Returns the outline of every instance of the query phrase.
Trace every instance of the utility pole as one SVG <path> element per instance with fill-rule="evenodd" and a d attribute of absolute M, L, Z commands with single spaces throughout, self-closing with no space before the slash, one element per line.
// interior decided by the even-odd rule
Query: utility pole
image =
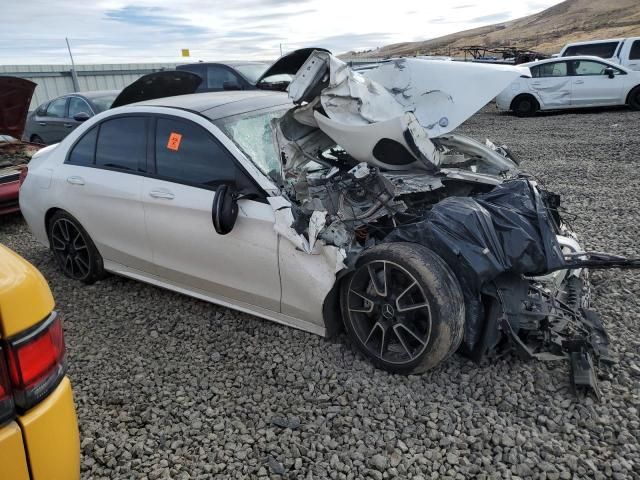
<path fill-rule="evenodd" d="M 79 84 L 76 71 L 75 69 L 75 65 L 69 42 L 67 37 L 65 37 L 65 39 L 68 50 L 70 56 L 71 62 L 72 67 L 70 72 L 71 74 L 73 86 L 73 90 L 74 92 L 78 92 L 80 91 Z"/>

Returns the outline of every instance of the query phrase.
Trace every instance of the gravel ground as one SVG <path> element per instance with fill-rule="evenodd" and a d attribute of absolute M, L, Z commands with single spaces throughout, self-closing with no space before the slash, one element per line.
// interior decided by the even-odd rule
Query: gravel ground
<path fill-rule="evenodd" d="M 620 364 L 601 378 L 602 402 L 578 401 L 569 390 L 568 368 L 507 358 L 480 367 L 457 355 L 437 370 L 421 376 L 401 377 L 377 371 L 351 349 L 344 335 L 328 340 L 127 279 L 112 277 L 88 288 L 70 281 L 58 273 L 47 250 L 35 243 L 19 215 L 2 220 L 0 240 L 37 265 L 49 281 L 65 320 L 69 373 L 73 382 L 82 438 L 82 478 L 249 478 L 281 475 L 285 478 L 549 478 L 640 478 L 640 316 L 640 272 L 593 272 L 594 307 L 605 317 Z M 465 123 L 462 132 L 506 144 L 523 160 L 523 166 L 560 194 L 569 210 L 580 215 L 573 223 L 588 248 L 639 256 L 640 208 L 639 196 L 640 113 L 619 110 L 547 115 L 521 120 L 487 108 Z"/>

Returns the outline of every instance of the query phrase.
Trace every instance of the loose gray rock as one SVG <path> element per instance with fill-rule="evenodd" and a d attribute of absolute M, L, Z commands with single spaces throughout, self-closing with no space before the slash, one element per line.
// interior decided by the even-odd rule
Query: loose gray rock
<path fill-rule="evenodd" d="M 378 470 L 378 471 L 382 471 L 386 470 L 388 463 L 388 459 L 386 456 L 379 454 L 375 454 L 377 455 L 372 456 L 370 462 L 371 466 Z"/>

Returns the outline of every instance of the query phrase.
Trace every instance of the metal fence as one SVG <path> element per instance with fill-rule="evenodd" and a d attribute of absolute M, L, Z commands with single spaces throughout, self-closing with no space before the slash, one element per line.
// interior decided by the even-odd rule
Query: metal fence
<path fill-rule="evenodd" d="M 30 106 L 30 110 L 47 101 L 58 96 L 74 92 L 121 89 L 136 80 L 143 75 L 161 70 L 174 69 L 177 64 L 173 63 L 151 63 L 147 64 L 110 64 L 88 65 L 76 65 L 74 73 L 70 65 L 0 65 L 0 75 L 20 77 L 32 81 L 38 85 L 36 89 Z"/>
<path fill-rule="evenodd" d="M 70 65 L 0 65 L 0 75 L 20 77 L 32 81 L 38 85 L 36 89 L 29 110 L 34 110 L 38 106 L 51 99 L 68 93 L 101 90 L 120 90 L 145 74 L 175 68 L 178 63 L 143 63 L 141 64 L 115 64 L 75 65 L 75 72 Z M 352 66 L 362 66 L 379 62 L 380 58 L 361 58 L 348 58 L 344 60 Z"/>

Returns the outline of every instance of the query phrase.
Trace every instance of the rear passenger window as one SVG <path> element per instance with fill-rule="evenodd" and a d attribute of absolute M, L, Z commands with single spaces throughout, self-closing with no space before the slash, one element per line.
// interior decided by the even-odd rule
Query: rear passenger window
<path fill-rule="evenodd" d="M 640 40 L 636 40 L 632 45 L 629 56 L 630 61 L 631 60 L 639 60 L 640 58 Z"/>
<path fill-rule="evenodd" d="M 98 135 L 96 153 L 96 166 L 120 169 L 134 172 L 139 171 L 139 162 L 146 162 L 146 148 L 147 136 L 146 129 L 147 117 L 121 117 L 112 120 L 108 120 L 101 123 Z"/>
<path fill-rule="evenodd" d="M 155 154 L 157 175 L 170 181 L 214 188 L 223 183 L 235 183 L 237 167 L 231 155 L 203 128 L 190 122 L 175 119 L 159 118 L 157 121 Z"/>
<path fill-rule="evenodd" d="M 534 78 L 549 77 L 554 77 L 567 76 L 567 66 L 566 62 L 557 62 L 555 63 L 551 63 L 539 65 L 531 68 L 532 75 Z"/>
<path fill-rule="evenodd" d="M 98 129 L 95 127 L 88 132 L 75 144 L 68 157 L 66 163 L 83 166 L 92 165 L 94 162 L 95 149 Z"/>

